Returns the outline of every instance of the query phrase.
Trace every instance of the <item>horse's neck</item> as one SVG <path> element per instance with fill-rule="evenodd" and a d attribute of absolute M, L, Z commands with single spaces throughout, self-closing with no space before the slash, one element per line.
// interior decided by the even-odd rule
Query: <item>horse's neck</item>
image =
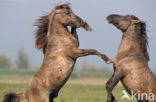
<path fill-rule="evenodd" d="M 118 52 L 122 52 L 127 51 L 131 49 L 139 48 L 140 44 L 139 46 L 139 43 L 137 39 L 137 35 L 139 34 L 136 34 L 140 32 L 136 32 L 136 27 L 134 26 L 130 26 L 125 33 L 124 31 L 123 33 L 122 40 L 121 41 Z"/>
<path fill-rule="evenodd" d="M 118 52 L 122 53 L 120 52 L 124 52 L 136 47 L 138 45 L 134 44 L 135 42 L 129 38 L 124 36 L 124 34 L 120 43 L 120 45 L 118 51 Z"/>
<path fill-rule="evenodd" d="M 140 53 L 141 55 L 142 51 L 141 46 L 137 38 L 137 34 L 133 34 L 138 32 L 135 32 L 131 30 L 132 31 L 128 31 L 124 33 L 123 34 L 122 40 L 121 40 L 117 55 L 118 55 L 122 56 L 120 55 L 124 56 L 125 54 L 125 56 L 130 55 L 134 55 Z"/>
<path fill-rule="evenodd" d="M 64 39 L 68 40 L 63 44 L 71 42 L 72 42 L 71 45 L 74 44 L 72 45 L 78 46 L 79 45 L 77 33 L 74 34 L 74 35 L 69 32 L 67 28 L 63 25 L 56 22 L 54 22 L 52 26 L 50 27 L 52 27 L 51 31 L 48 31 L 49 35 L 48 39 L 49 38 L 48 42 L 49 40 L 48 44 L 49 42 L 49 46 L 51 42 L 52 45 L 54 42 L 61 42 L 59 43 L 62 44 L 64 43 L 61 43 L 62 42 L 58 40 L 63 40 L 61 39 L 66 40 Z M 57 40 L 54 40 L 55 39 Z"/>
<path fill-rule="evenodd" d="M 52 22 L 54 23 L 49 27 L 51 28 L 50 31 L 48 31 L 50 35 L 60 35 L 61 36 L 62 35 L 63 36 L 67 34 L 68 33 L 69 33 L 67 29 L 67 27 L 66 29 L 63 25 L 56 22 Z"/>
<path fill-rule="evenodd" d="M 49 33 L 56 35 L 69 36 L 69 34 L 74 35 L 72 36 L 78 40 L 78 36 L 76 30 L 76 28 L 72 28 L 71 31 L 71 33 L 68 31 L 66 27 L 61 24 L 57 23 L 52 23 L 54 24 L 50 27 L 52 28 L 50 32 Z"/>

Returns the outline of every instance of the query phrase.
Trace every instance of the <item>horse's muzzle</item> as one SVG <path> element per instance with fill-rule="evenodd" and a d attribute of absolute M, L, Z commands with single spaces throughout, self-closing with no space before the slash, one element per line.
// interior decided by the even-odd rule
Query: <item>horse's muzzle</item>
<path fill-rule="evenodd" d="M 82 27 L 86 30 L 88 31 L 92 31 L 92 29 L 85 21 Z"/>

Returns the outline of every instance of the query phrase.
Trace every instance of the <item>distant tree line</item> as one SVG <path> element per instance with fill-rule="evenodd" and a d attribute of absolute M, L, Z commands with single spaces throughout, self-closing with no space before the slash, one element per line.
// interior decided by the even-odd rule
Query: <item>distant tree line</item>
<path fill-rule="evenodd" d="M 0 68 L 10 68 L 11 67 L 11 63 L 9 59 L 10 58 L 8 58 L 4 55 L 0 55 Z"/>
<path fill-rule="evenodd" d="M 19 49 L 17 53 L 17 55 L 16 64 L 18 68 L 29 68 L 30 64 L 29 60 L 27 55 L 23 49 Z"/>
<path fill-rule="evenodd" d="M 23 48 L 20 48 L 17 52 L 17 57 L 15 63 L 16 67 L 19 68 L 28 69 L 30 67 L 30 63 L 28 57 Z M 6 56 L 2 54 L 0 54 L 0 68 L 7 69 L 8 69 L 12 67 L 13 67 L 11 60 Z"/>

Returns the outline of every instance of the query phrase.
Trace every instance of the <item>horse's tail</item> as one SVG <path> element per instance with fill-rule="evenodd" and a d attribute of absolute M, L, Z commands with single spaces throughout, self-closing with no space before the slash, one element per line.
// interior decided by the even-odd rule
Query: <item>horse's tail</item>
<path fill-rule="evenodd" d="M 21 99 L 22 101 L 25 97 L 25 94 L 19 94 L 13 93 L 9 93 L 5 95 L 3 101 L 4 102 L 21 102 Z"/>

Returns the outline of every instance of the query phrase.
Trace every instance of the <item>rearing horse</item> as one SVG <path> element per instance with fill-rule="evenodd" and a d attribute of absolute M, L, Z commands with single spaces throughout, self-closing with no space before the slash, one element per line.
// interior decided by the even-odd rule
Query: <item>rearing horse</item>
<path fill-rule="evenodd" d="M 107 102 L 116 102 L 115 98 L 112 94 L 113 89 L 117 84 L 120 80 L 125 88 L 128 92 L 129 94 L 134 95 L 136 99 L 140 102 L 156 102 L 156 79 L 150 70 L 148 64 L 149 58 L 147 48 L 148 41 L 146 33 L 146 26 L 144 22 L 139 20 L 138 18 L 132 15 L 127 15 L 125 16 L 113 14 L 107 17 L 108 22 L 112 24 L 122 31 L 123 34 L 117 54 L 115 57 L 114 62 L 114 72 L 113 76 L 109 79 L 106 85 L 107 93 L 108 94 L 107 98 Z"/>
<path fill-rule="evenodd" d="M 53 11 L 49 14 L 40 18 L 38 21 L 38 29 L 36 35 L 36 47 L 43 50 L 44 54 L 44 59 L 42 64 L 39 70 L 35 75 L 30 82 L 27 90 L 25 94 L 20 94 L 10 93 L 6 95 L 5 96 L 3 102 L 18 102 L 22 100 L 23 98 L 27 98 L 29 102 L 53 102 L 54 97 L 57 97 L 58 93 L 61 88 L 66 82 L 70 76 L 71 74 L 77 58 L 83 56 L 92 55 L 96 55 L 102 58 L 107 63 L 111 63 L 112 61 L 107 56 L 102 54 L 95 50 L 91 49 L 85 50 L 87 49 L 79 49 L 78 47 L 79 45 L 78 36 L 76 32 L 76 28 L 82 27 L 87 30 L 91 30 L 91 27 L 79 17 L 74 14 L 68 4 L 62 4 L 57 6 L 56 6 Z M 68 29 L 67 26 L 71 26 L 71 33 Z"/>

